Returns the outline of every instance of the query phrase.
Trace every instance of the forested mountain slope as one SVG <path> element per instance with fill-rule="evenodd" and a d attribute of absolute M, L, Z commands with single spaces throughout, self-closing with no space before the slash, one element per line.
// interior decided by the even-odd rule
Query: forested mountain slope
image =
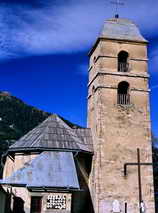
<path fill-rule="evenodd" d="M 32 129 L 44 120 L 51 114 L 46 112 L 45 112 L 34 107 L 30 106 L 26 104 L 21 100 L 13 96 L 7 92 L 0 92 L 0 151 L 1 151 L 7 147 L 5 146 L 7 146 L 15 141 Z"/>
<path fill-rule="evenodd" d="M 47 118 L 51 114 L 47 112 L 45 112 L 34 107 L 28 105 L 21 100 L 11 95 L 10 93 L 6 92 L 0 92 L 0 153 L 17 140 L 35 127 Z M 71 128 L 81 128 L 80 126 L 76 125 L 61 117 L 60 117 L 63 121 L 67 123 Z"/>

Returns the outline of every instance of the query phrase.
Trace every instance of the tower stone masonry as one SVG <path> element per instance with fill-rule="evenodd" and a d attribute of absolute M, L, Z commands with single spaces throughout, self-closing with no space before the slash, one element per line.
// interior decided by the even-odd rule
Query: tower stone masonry
<path fill-rule="evenodd" d="M 101 33 L 89 54 L 90 58 L 88 93 L 88 127 L 92 129 L 94 152 L 90 182 L 90 189 L 95 213 L 108 213 L 115 212 L 115 208 L 119 212 L 125 212 L 125 205 L 127 205 L 127 213 L 136 213 L 140 212 L 139 203 L 138 166 L 129 166 L 127 177 L 124 176 L 124 164 L 129 162 L 133 163 L 137 162 L 137 149 L 140 148 L 140 158 L 143 163 L 152 163 L 151 135 L 148 80 L 149 78 L 148 69 L 147 46 L 148 42 L 144 39 L 136 25 L 127 19 L 114 18 L 105 21 L 102 32 Z M 153 177 L 153 170 L 152 166 L 145 166 L 141 166 L 142 198 L 145 212 L 142 207 L 142 212 L 151 213 L 155 212 L 154 200 Z M 119 206 L 114 206 L 116 204 Z"/>

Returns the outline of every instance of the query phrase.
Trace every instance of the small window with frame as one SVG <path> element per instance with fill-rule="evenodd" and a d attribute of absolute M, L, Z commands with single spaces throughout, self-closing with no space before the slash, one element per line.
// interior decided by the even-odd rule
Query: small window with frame
<path fill-rule="evenodd" d="M 42 208 L 42 197 L 38 196 L 32 196 L 31 199 L 31 212 L 29 213 L 41 213 L 42 211 L 41 212 Z"/>

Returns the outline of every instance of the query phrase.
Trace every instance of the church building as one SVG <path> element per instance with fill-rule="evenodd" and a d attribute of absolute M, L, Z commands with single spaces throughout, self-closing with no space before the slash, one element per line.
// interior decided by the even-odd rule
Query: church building
<path fill-rule="evenodd" d="M 89 53 L 90 61 L 89 65 L 88 102 L 88 120 L 87 128 L 71 127 L 62 119 L 58 115 L 53 115 L 49 117 L 42 123 L 24 136 L 9 148 L 3 174 L 3 178 L 0 183 L 8 194 L 5 208 L 14 213 L 139 213 L 155 213 L 151 140 L 151 128 L 150 115 L 148 78 L 149 80 L 147 49 L 148 42 L 141 34 L 138 28 L 132 21 L 116 17 L 105 21 L 101 32 Z"/>

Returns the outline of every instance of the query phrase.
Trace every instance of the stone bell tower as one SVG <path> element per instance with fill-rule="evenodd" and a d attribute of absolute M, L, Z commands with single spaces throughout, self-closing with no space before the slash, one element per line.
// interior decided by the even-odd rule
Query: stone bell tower
<path fill-rule="evenodd" d="M 147 42 L 140 33 L 136 25 L 127 19 L 114 18 L 106 21 L 105 22 L 101 33 L 89 54 L 90 58 L 88 93 L 88 125 L 92 130 L 94 146 L 94 152 L 92 169 L 90 179 L 90 189 L 95 213 L 117 213 L 121 212 L 136 213 L 155 213 L 154 199 L 153 180 L 152 160 L 151 141 L 150 116 L 149 102 L 148 75 Z M 140 149 L 140 160 L 142 164 L 140 167 L 141 173 L 141 186 L 138 180 L 138 168 L 137 149 Z M 124 165 L 127 163 L 137 163 L 127 168 L 127 176 L 124 176 Z M 141 188 L 141 196 L 142 202 L 140 202 L 140 186 Z M 144 164 L 151 163 L 148 165 Z"/>

